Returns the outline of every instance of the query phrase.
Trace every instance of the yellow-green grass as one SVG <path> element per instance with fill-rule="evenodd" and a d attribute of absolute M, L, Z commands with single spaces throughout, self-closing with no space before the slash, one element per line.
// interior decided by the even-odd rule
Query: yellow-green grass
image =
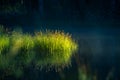
<path fill-rule="evenodd" d="M 11 46 L 13 47 L 11 47 L 9 55 L 12 57 L 16 64 L 18 64 L 27 65 L 31 63 L 33 58 L 34 58 L 35 53 L 33 54 L 34 49 L 33 51 L 34 47 L 34 42 L 32 36 L 28 34 L 24 34 L 15 32 L 15 33 L 12 34 L 11 39 L 11 43 L 12 41 Z"/>
<path fill-rule="evenodd" d="M 64 32 L 57 31 L 53 32 L 47 31 L 49 32 L 43 33 L 41 32 L 37 34 L 34 36 L 35 46 L 35 53 L 37 53 L 36 60 L 37 58 L 37 64 L 40 65 L 45 66 L 43 65 L 58 66 L 62 66 L 60 65 L 64 66 L 69 64 L 71 60 L 70 61 L 72 54 L 73 56 L 73 52 L 77 49 L 77 45 L 72 39 L 70 35 L 66 34 L 62 33 Z"/>
<path fill-rule="evenodd" d="M 9 65 L 8 61 L 9 61 L 7 57 L 8 56 L 6 56 L 9 51 L 10 45 L 9 46 L 10 42 L 10 39 L 8 35 L 0 35 L 0 68 L 2 68 L 2 69 L 8 66 Z"/>
<path fill-rule="evenodd" d="M 41 32 L 37 32 L 33 35 L 29 34 L 23 34 L 22 32 L 18 32 L 14 31 L 10 33 L 12 34 L 4 34 L 0 35 L 0 69 L 3 69 L 3 67 L 8 68 L 10 68 L 10 66 L 13 66 L 11 70 L 18 69 L 18 71 L 22 70 L 24 66 L 25 67 L 26 67 L 32 64 L 33 65 L 37 67 L 63 67 L 68 66 L 71 62 L 71 58 L 73 54 L 76 50 L 77 51 L 78 46 L 77 44 L 72 38 L 69 34 L 65 34 L 64 32 L 56 31 L 48 31 L 44 32 L 40 31 Z M 20 74 L 22 73 L 21 71 Z"/>

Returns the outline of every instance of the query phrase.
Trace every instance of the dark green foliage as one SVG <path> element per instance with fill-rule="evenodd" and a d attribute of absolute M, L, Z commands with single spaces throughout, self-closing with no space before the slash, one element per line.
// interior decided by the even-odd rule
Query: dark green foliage
<path fill-rule="evenodd" d="M 25 5 L 23 5 L 23 1 L 21 0 L 13 0 L 15 1 L 11 0 L 4 0 L 0 1 L 0 14 L 22 14 L 26 12 Z"/>

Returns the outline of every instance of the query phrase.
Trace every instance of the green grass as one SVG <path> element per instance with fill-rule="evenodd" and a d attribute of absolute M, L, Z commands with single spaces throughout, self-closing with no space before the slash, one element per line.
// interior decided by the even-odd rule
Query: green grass
<path fill-rule="evenodd" d="M 69 34 L 65 34 L 64 32 L 56 31 L 37 32 L 33 35 L 28 34 L 24 34 L 21 32 L 12 31 L 11 34 L 0 34 L 0 69 L 6 69 L 11 68 L 11 72 L 14 74 L 15 72 L 16 76 L 22 75 L 20 74 L 24 73 L 22 71 L 23 68 L 31 65 L 32 64 L 37 67 L 46 67 L 50 68 L 54 67 L 55 68 L 68 66 L 71 62 L 71 58 L 73 54 L 77 51 L 78 46 L 74 40 L 73 40 Z M 16 69 L 18 71 L 13 71 Z M 2 31 L 0 32 L 2 33 Z"/>
<path fill-rule="evenodd" d="M 69 63 L 70 63 L 70 61 L 72 54 L 77 48 L 77 46 L 70 36 L 65 34 L 62 32 L 57 31 L 55 32 L 50 32 L 42 33 L 42 32 L 35 35 L 34 39 L 35 43 L 35 50 L 36 52 L 34 53 L 38 53 L 36 57 L 38 58 L 37 63 L 39 65 L 48 65 L 46 64 L 53 66 L 57 66 L 61 65 L 63 66 Z"/>

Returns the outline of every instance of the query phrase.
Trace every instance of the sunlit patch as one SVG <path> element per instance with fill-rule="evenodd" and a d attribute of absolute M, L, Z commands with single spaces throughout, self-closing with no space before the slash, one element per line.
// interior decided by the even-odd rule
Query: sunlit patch
<path fill-rule="evenodd" d="M 37 54 L 38 56 L 37 65 L 47 66 L 49 65 L 53 66 L 58 67 L 62 65 L 63 67 L 63 65 L 65 66 L 70 64 L 70 60 L 73 52 L 76 50 L 77 50 L 77 45 L 68 34 L 64 34 L 63 32 L 57 31 L 53 32 L 55 31 L 50 31 L 52 32 L 48 31 L 50 32 L 40 33 L 36 34 L 35 37 L 35 42 L 36 40 L 35 44 L 36 50 L 38 54 Z"/>
<path fill-rule="evenodd" d="M 37 68 L 47 68 L 47 70 L 56 69 L 56 71 L 58 71 L 63 68 L 69 66 L 71 63 L 71 58 L 73 54 L 77 50 L 77 46 L 78 47 L 76 43 L 71 37 L 69 34 L 65 34 L 64 32 L 56 31 L 36 32 L 35 35 L 25 34 L 24 34 L 20 31 L 21 32 L 12 31 L 10 35 L 2 34 L 0 37 L 0 66 L 1 66 L 0 69 L 2 69 L 1 67 L 5 67 L 5 69 L 10 68 L 12 73 L 19 77 L 23 72 L 22 73 L 23 68 L 24 68 L 31 65 L 32 63 Z M 14 68 L 15 70 L 17 67 L 17 71 L 14 72 Z M 12 65 L 13 65 L 13 67 L 9 67 Z M 6 55 L 3 55 L 4 54 Z"/>

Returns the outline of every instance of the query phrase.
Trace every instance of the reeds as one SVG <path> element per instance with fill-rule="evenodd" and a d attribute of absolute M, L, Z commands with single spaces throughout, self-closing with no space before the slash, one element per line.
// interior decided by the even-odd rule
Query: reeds
<path fill-rule="evenodd" d="M 63 33 L 65 32 L 55 31 L 37 32 L 33 35 L 27 34 L 23 34 L 22 32 L 18 32 L 14 31 L 10 33 L 12 34 L 0 34 L 0 69 L 6 69 L 11 67 L 12 65 L 12 69 L 11 70 L 17 69 L 16 72 L 14 71 L 17 76 L 22 73 L 21 71 L 23 68 L 32 64 L 37 67 L 60 67 L 60 66 L 64 67 L 70 64 L 72 55 L 74 54 L 77 49 L 78 46 L 77 46 L 76 42 L 72 39 L 70 35 Z M 17 71 L 21 73 L 19 73 L 17 75 Z"/>
<path fill-rule="evenodd" d="M 72 40 L 71 36 L 65 34 L 62 32 L 57 31 L 53 32 L 48 32 L 42 33 L 42 32 L 35 35 L 34 40 L 35 38 L 34 42 L 35 40 L 35 47 L 36 51 L 35 49 L 36 52 L 34 53 L 38 53 L 37 56 L 39 60 L 38 61 L 38 65 L 47 65 L 47 64 L 53 66 L 57 66 L 62 65 L 62 66 L 67 64 L 70 63 L 70 59 L 72 55 L 73 52 L 75 52 L 73 51 L 77 49 L 77 46 L 75 42 L 73 41 Z M 64 61 L 64 65 L 63 63 Z M 46 64 L 44 64 L 45 62 Z"/>

